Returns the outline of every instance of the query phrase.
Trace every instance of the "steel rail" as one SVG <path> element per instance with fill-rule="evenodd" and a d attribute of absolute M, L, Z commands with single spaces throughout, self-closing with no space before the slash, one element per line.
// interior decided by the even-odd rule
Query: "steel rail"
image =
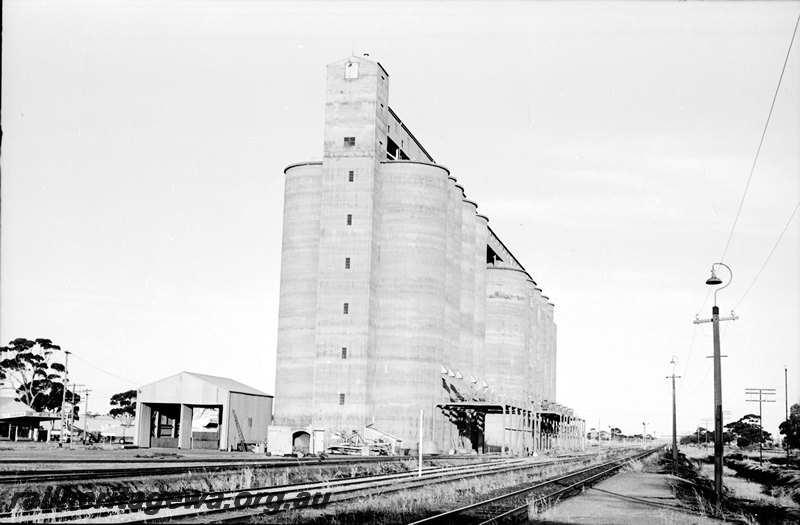
<path fill-rule="evenodd" d="M 354 457 L 346 458 L 327 458 L 323 460 L 317 458 L 301 461 L 293 460 L 263 460 L 233 461 L 229 460 L 222 464 L 217 463 L 209 465 L 203 460 L 193 460 L 191 465 L 172 465 L 168 464 L 154 465 L 145 464 L 121 468 L 74 469 L 27 470 L 0 470 L 0 484 L 16 484 L 46 482 L 90 480 L 137 476 L 168 475 L 190 473 L 200 470 L 208 472 L 231 470 L 244 467 L 254 468 L 315 467 L 330 465 L 387 462 L 397 462 L 409 460 L 412 456 L 397 456 L 399 457 L 362 458 Z M 428 459 L 450 459 L 446 456 L 428 456 Z"/>
<path fill-rule="evenodd" d="M 257 504 L 265 497 L 272 495 L 282 495 L 281 502 L 289 506 L 302 499 L 297 494 L 323 491 L 338 495 L 368 490 L 383 489 L 403 482 L 405 487 L 412 483 L 425 484 L 453 479 L 494 474 L 522 469 L 542 467 L 554 464 L 580 461 L 587 458 L 586 454 L 564 456 L 553 460 L 533 460 L 529 458 L 501 459 L 478 465 L 474 464 L 444 467 L 430 467 L 423 469 L 421 478 L 417 471 L 394 474 L 363 476 L 319 483 L 302 483 L 287 485 L 205 493 L 206 498 L 219 497 L 224 503 L 214 510 L 202 502 L 203 508 L 188 509 L 186 504 L 180 503 L 181 499 L 198 494 L 104 503 L 100 506 L 88 506 L 77 509 L 54 509 L 50 512 L 45 512 L 41 509 L 29 512 L 0 514 L 0 522 L 19 522 L 28 518 L 37 521 L 97 520 L 107 516 L 118 522 L 144 522 L 156 519 L 194 517 L 203 514 L 234 511 L 230 504 L 240 495 L 246 492 L 254 498 Z M 161 504 L 159 513 L 152 516 L 141 517 L 142 511 L 162 503 L 171 502 L 180 501 L 173 509 Z M 124 515 L 114 509 L 121 504 L 126 507 Z M 135 503 L 139 508 L 135 511 L 129 507 Z M 294 494 L 288 499 L 284 496 Z"/>
<path fill-rule="evenodd" d="M 590 472 L 599 471 L 570 485 L 557 490 L 534 500 L 536 502 L 541 502 L 597 479 L 621 468 L 627 462 L 642 458 L 661 449 L 657 448 L 634 454 L 597 465 L 571 472 L 562 476 L 545 480 L 536 484 L 485 500 L 470 504 L 422 519 L 408 525 L 417 525 L 435 523 L 464 523 L 465 515 L 472 511 L 489 508 L 499 502 L 521 496 L 543 488 L 561 485 L 561 482 L 573 478 L 580 477 Z M 521 514 L 527 513 L 528 503 L 503 512 L 487 520 L 478 522 L 483 525 L 516 518 Z"/>
<path fill-rule="evenodd" d="M 500 464 L 493 468 L 487 468 L 479 470 L 468 470 L 469 467 L 459 467 L 457 471 L 441 473 L 435 472 L 420 478 L 415 471 L 409 476 L 405 476 L 401 479 L 390 479 L 377 483 L 361 483 L 347 487 L 334 487 L 328 491 L 337 497 L 328 501 L 334 504 L 370 495 L 384 494 L 421 487 L 428 485 L 482 476 L 503 474 L 514 471 L 584 460 L 593 454 L 583 454 L 566 455 L 558 459 L 542 461 L 533 461 L 529 458 L 508 459 L 509 464 Z M 238 522 L 245 518 L 263 514 L 264 510 L 257 510 L 255 505 L 253 508 L 233 510 L 229 509 L 215 509 L 202 514 L 208 516 L 212 514 L 225 513 L 222 517 L 217 516 L 213 517 L 213 523 Z M 302 499 L 296 497 L 281 500 L 283 505 L 282 511 L 293 507 L 294 502 Z M 167 517 L 172 521 L 188 518 L 197 523 L 198 517 L 195 513 L 184 516 L 171 516 Z M 128 523 L 147 523 L 147 519 Z"/>
<path fill-rule="evenodd" d="M 57 458 L 41 459 L 26 457 L 22 458 L 6 457 L 0 458 L 0 466 L 18 464 L 68 464 L 73 463 L 77 464 L 132 463 L 173 463 L 177 464 L 186 463 L 228 463 L 239 462 L 243 463 L 254 462 L 307 462 L 311 463 L 319 461 L 320 457 L 311 455 L 300 457 L 290 455 L 286 456 L 259 456 L 227 457 L 213 457 L 199 456 L 195 458 L 187 457 L 173 457 L 167 455 L 162 457 L 158 456 L 150 457 L 84 458 Z M 366 456 L 342 454 L 329 454 L 324 461 L 337 462 L 360 461 L 387 461 L 417 458 L 419 456 Z M 466 455 L 458 456 L 444 456 L 437 454 L 424 454 L 422 458 L 431 459 L 446 457 L 450 459 L 465 460 L 474 459 L 475 456 Z"/>

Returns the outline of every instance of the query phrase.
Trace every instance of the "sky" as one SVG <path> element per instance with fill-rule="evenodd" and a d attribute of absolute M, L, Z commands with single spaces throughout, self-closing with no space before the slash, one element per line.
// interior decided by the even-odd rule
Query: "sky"
<path fill-rule="evenodd" d="M 722 316 L 734 309 L 739 320 L 721 322 L 723 408 L 728 422 L 759 409 L 745 394 L 745 388 L 775 388 L 775 403 L 764 403 L 764 427 L 775 436 L 784 417 L 784 366 L 788 371 L 789 403 L 800 403 L 800 211 L 792 215 L 800 200 L 800 50 L 793 44 L 757 161 L 756 156 L 800 10 L 800 2 L 565 2 L 280 2 L 232 0 L 88 1 L 7 0 L 3 3 L 0 282 L 0 341 L 45 337 L 71 352 L 69 378 L 90 388 L 89 412 L 107 410 L 109 396 L 185 370 L 229 377 L 274 394 L 284 179 L 282 170 L 291 163 L 322 159 L 325 65 L 355 53 L 380 62 L 390 75 L 389 103 L 438 163 L 448 167 L 498 235 L 554 303 L 558 335 L 558 398 L 594 427 L 671 433 L 671 373 L 676 372 L 679 433 L 713 423 L 712 328 L 692 320 L 710 318 L 713 295 L 705 284 L 712 263 L 725 262 L 733 271 L 732 284 L 717 294 Z"/>

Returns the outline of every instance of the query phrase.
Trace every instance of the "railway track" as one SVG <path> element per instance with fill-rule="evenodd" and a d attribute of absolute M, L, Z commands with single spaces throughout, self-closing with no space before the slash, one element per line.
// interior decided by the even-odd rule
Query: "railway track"
<path fill-rule="evenodd" d="M 0 484 L 53 483 L 72 481 L 90 481 L 106 479 L 210 473 L 237 470 L 243 468 L 261 468 L 312 467 L 341 464 L 345 465 L 408 461 L 410 457 L 400 456 L 350 457 L 329 457 L 324 460 L 315 457 L 272 460 L 232 460 L 217 461 L 210 464 L 205 460 L 193 460 L 187 464 L 174 465 L 171 460 L 166 464 L 151 465 L 128 461 L 126 467 L 104 468 L 14 470 L 0 470 Z M 422 456 L 426 460 L 434 459 L 434 456 Z M 470 456 L 463 459 L 475 459 Z"/>
<path fill-rule="evenodd" d="M 614 474 L 628 462 L 641 459 L 662 449 L 651 449 L 646 451 L 630 454 L 625 457 L 584 468 L 491 498 L 419 520 L 409 525 L 439 525 L 450 524 L 481 525 L 515 523 L 528 521 L 529 508 L 535 509 L 547 502 L 576 491 Z"/>
<path fill-rule="evenodd" d="M 0 514 L 0 522 L 86 522 L 143 523 L 157 520 L 228 521 L 240 521 L 251 516 L 343 501 L 368 495 L 380 494 L 432 484 L 559 464 L 583 462 L 592 458 L 587 454 L 577 454 L 550 460 L 523 458 L 500 459 L 480 464 L 424 468 L 421 477 L 417 471 L 396 474 L 374 475 L 315 483 L 304 483 L 270 487 L 251 488 L 245 491 L 230 491 L 188 495 L 178 497 L 142 499 L 116 502 L 106 502 L 101 506 L 72 509 L 58 509 Z"/>

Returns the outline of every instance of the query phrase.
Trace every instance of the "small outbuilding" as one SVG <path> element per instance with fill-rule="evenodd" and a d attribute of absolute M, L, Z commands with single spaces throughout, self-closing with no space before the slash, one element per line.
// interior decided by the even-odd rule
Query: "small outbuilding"
<path fill-rule="evenodd" d="M 267 435 L 272 412 L 273 396 L 231 379 L 183 371 L 174 375 L 141 387 L 137 391 L 134 445 L 141 447 L 156 447 L 190 449 L 212 449 L 227 450 L 239 448 L 240 443 L 262 443 Z M 203 423 L 197 423 L 199 413 L 203 415 Z M 216 417 L 208 417 L 209 412 L 214 413 Z"/>
<path fill-rule="evenodd" d="M 0 380 L 0 441 L 48 441 L 48 431 L 40 428 L 40 423 L 47 421 L 60 420 L 60 414 L 48 412 L 37 412 L 24 403 L 15 400 L 16 391 L 8 380 Z"/>

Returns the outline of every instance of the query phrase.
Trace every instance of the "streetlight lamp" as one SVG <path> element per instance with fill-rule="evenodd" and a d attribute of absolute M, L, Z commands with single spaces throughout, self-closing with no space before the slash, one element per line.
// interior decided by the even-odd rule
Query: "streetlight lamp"
<path fill-rule="evenodd" d="M 708 320 L 695 319 L 694 323 L 712 322 L 713 328 L 713 338 L 714 352 L 713 357 L 714 379 L 714 411 L 715 425 L 714 444 L 715 466 L 715 502 L 717 514 L 721 515 L 721 502 L 723 486 L 722 481 L 723 457 L 723 424 L 721 374 L 721 366 L 719 320 L 734 320 L 739 319 L 732 313 L 731 317 L 719 318 L 719 309 L 717 305 L 717 293 L 732 283 L 732 270 L 726 264 L 719 262 L 712 264 L 711 275 L 706 284 L 712 286 L 719 286 L 723 281 L 716 275 L 715 266 L 724 266 L 731 276 L 726 284 L 714 290 L 714 304 L 712 308 L 712 318 Z"/>

